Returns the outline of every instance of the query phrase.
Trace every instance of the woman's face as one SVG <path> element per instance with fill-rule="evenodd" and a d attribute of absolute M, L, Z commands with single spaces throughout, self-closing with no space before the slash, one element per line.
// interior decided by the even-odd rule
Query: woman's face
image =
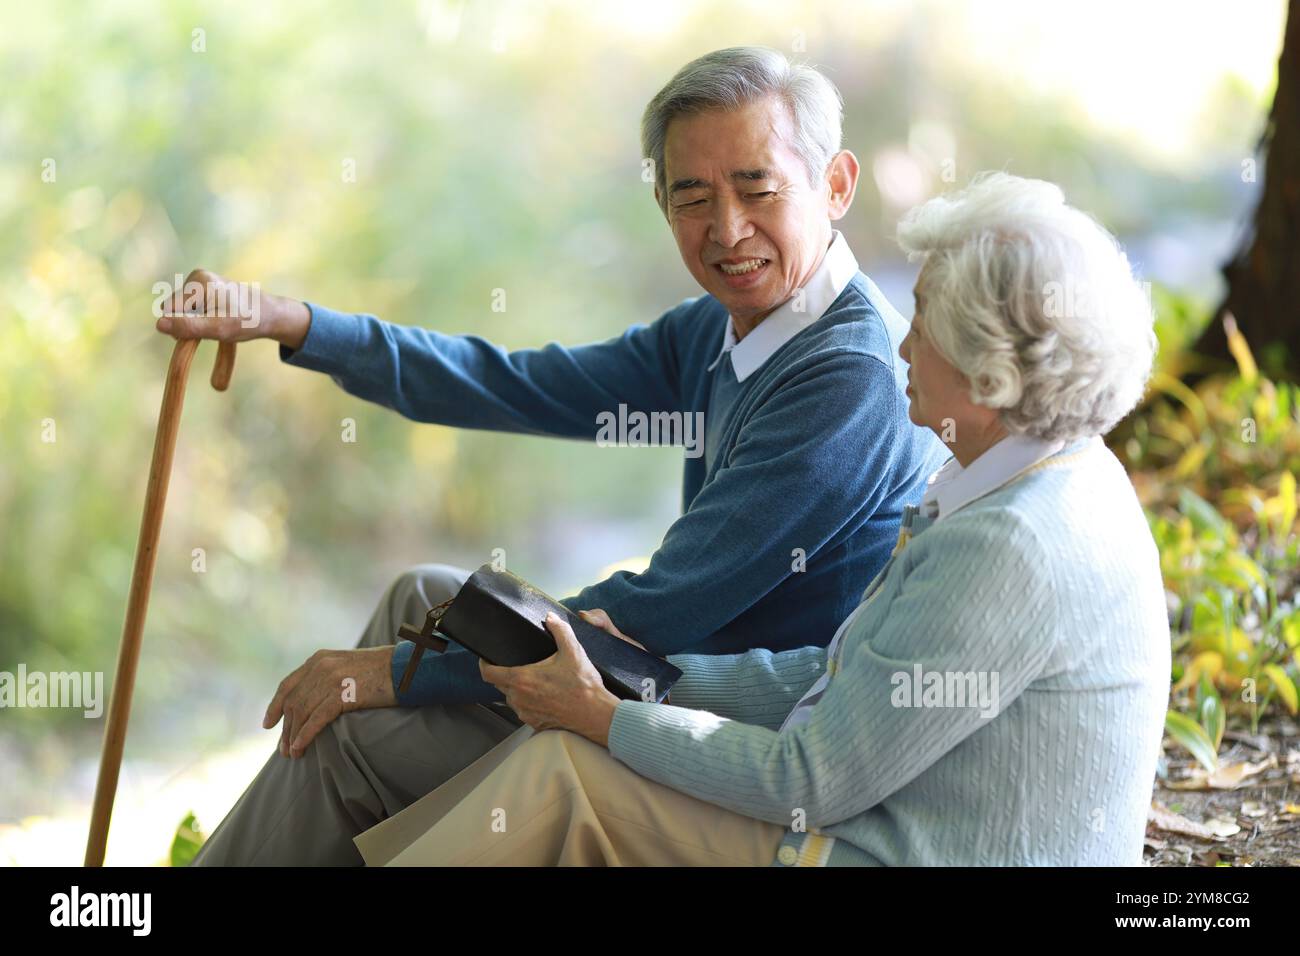
<path fill-rule="evenodd" d="M 908 379 L 909 417 L 913 423 L 932 430 L 957 453 L 982 443 L 992 430 L 998 430 L 998 411 L 974 403 L 970 397 L 971 389 L 969 380 L 944 358 L 926 333 L 924 316 L 925 300 L 921 291 L 925 274 L 924 268 L 914 290 L 915 314 L 908 334 L 900 345 L 899 354 L 909 364 Z"/>

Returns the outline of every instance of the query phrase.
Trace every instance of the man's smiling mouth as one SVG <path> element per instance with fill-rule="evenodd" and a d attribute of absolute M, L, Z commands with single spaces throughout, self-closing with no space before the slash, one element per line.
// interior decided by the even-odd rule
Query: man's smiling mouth
<path fill-rule="evenodd" d="M 767 264 L 769 260 L 761 258 L 752 258 L 738 262 L 721 262 L 715 264 L 725 275 L 736 276 L 745 274 L 756 270 Z"/>

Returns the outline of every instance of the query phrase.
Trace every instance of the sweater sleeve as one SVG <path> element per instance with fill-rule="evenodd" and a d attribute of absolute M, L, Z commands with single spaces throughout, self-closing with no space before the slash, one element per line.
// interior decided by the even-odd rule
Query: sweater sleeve
<path fill-rule="evenodd" d="M 425 653 L 418 664 L 411 683 L 404 693 L 399 690 L 402 678 L 416 646 L 413 642 L 401 640 L 396 643 L 392 658 L 392 677 L 394 692 L 399 706 L 418 706 L 436 703 L 449 705 L 458 704 L 504 702 L 504 695 L 495 687 L 482 679 L 477 656 L 460 645 L 450 642 L 446 651 L 440 654 Z"/>
<path fill-rule="evenodd" d="M 604 342 L 568 347 L 552 342 L 543 347 L 509 351 L 474 335 L 453 335 L 383 322 L 372 315 L 342 313 L 309 302 L 311 324 L 300 350 L 279 347 L 282 362 L 326 373 L 348 393 L 394 410 L 411 420 L 457 427 L 536 434 L 593 440 L 598 432 L 597 415 L 625 403 L 631 411 L 674 410 L 680 407 L 679 371 L 671 318 L 695 301 L 688 300 L 649 325 L 637 325 Z"/>
<path fill-rule="evenodd" d="M 608 734 L 611 754 L 641 774 L 690 795 L 746 815 L 786 826 L 801 808 L 810 827 L 825 827 L 859 815 L 909 783 L 974 732 L 1008 708 L 1042 670 L 1053 648 L 1057 612 L 1046 554 L 1023 519 L 1006 509 L 974 516 L 953 515 L 908 546 L 922 551 L 914 566 L 895 565 L 869 609 L 846 631 L 839 668 L 806 722 L 778 731 L 680 707 L 621 701 Z M 901 690 L 919 673 L 924 674 L 984 674 L 991 692 L 988 711 L 983 706 L 915 706 L 902 699 Z"/>
<path fill-rule="evenodd" d="M 742 427 L 731 455 L 668 530 L 645 571 L 637 574 L 621 571 L 563 601 L 572 610 L 602 607 L 621 630 L 660 656 L 682 652 L 729 624 L 793 573 L 790 554 L 795 547 L 812 557 L 860 512 L 876 513 L 891 491 L 897 456 L 906 452 L 898 431 L 900 395 L 891 368 L 871 356 L 846 350 L 834 352 L 796 372 Z M 809 638 L 808 644 L 828 642 L 828 634 Z"/>
<path fill-rule="evenodd" d="M 683 671 L 683 676 L 673 687 L 670 695 L 673 705 L 711 713 L 746 723 L 775 729 L 825 669 L 827 650 L 822 645 L 775 652 L 765 649 L 757 649 L 736 655 L 670 655 L 668 661 Z"/>
<path fill-rule="evenodd" d="M 630 410 L 655 411 L 679 408 L 680 375 L 673 321 L 697 301 L 691 298 L 648 325 L 636 325 L 608 341 L 572 347 L 551 343 L 541 348 L 508 351 L 477 336 L 447 334 L 383 322 L 372 315 L 344 313 L 307 302 L 312 317 L 307 336 L 298 351 L 281 345 L 280 356 L 285 363 L 325 373 L 349 393 L 392 409 L 412 420 L 461 427 L 594 439 L 598 429 L 597 416 L 625 403 Z M 503 700 L 501 693 L 480 678 L 475 655 L 424 654 L 407 691 L 396 695 L 401 706 L 436 703 L 481 703 Z M 396 646 L 391 664 L 395 690 L 415 647 L 402 641 Z"/>

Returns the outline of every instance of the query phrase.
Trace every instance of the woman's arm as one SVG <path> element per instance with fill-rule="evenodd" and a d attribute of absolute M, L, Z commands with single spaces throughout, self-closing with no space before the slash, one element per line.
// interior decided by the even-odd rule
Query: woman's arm
<path fill-rule="evenodd" d="M 825 647 L 810 646 L 781 652 L 759 649 L 736 655 L 670 655 L 667 660 L 683 671 L 683 677 L 672 687 L 671 698 L 673 705 L 701 711 L 749 724 L 776 729 L 810 686 L 824 673 L 827 652 Z"/>
<path fill-rule="evenodd" d="M 845 634 L 840 668 L 806 721 L 782 732 L 680 707 L 619 701 L 607 736 L 612 754 L 645 776 L 686 793 L 756 818 L 788 826 L 795 810 L 803 810 L 808 826 L 827 826 L 860 814 L 910 782 L 997 714 L 1005 711 L 1041 670 L 1051 652 L 1056 631 L 1055 601 L 1045 552 L 1024 520 L 1008 509 L 955 515 L 913 541 L 911 561 L 900 561 L 871 604 Z M 901 706 L 901 691 L 914 677 L 918 666 L 924 674 L 973 674 L 996 691 L 988 707 Z"/>

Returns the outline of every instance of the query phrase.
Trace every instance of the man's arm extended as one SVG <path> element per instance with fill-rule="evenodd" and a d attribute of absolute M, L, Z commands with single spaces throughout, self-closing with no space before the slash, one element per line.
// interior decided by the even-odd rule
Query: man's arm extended
<path fill-rule="evenodd" d="M 386 323 L 370 315 L 337 312 L 309 302 L 312 322 L 299 349 L 281 345 L 281 359 L 290 364 L 324 372 L 349 393 L 392 409 L 412 420 L 461 427 L 593 440 L 598 432 L 598 415 L 617 412 L 620 404 L 645 411 L 674 411 L 680 408 L 677 368 L 666 315 L 650 325 L 637 325 L 604 342 L 568 347 L 552 342 L 542 347 L 510 351 L 474 335 L 455 335 Z"/>
<path fill-rule="evenodd" d="M 210 338 L 228 342 L 268 337 L 279 343 L 282 361 L 328 374 L 349 393 L 390 408 L 412 420 L 461 427 L 594 440 L 599 430 L 598 415 L 618 412 L 619 404 L 648 413 L 680 411 L 679 364 L 670 318 L 695 300 L 688 300 L 648 325 L 635 325 L 606 341 L 570 347 L 551 342 L 541 347 L 510 351 L 474 335 L 454 335 L 384 322 L 372 315 L 346 313 L 261 292 L 254 293 L 260 313 L 256 322 L 232 313 L 222 304 L 242 301 L 234 282 L 198 269 L 186 279 L 205 290 L 201 301 L 187 300 L 182 292 L 173 297 L 172 314 L 159 320 L 158 329 L 179 338 Z M 220 299 L 212 289 L 224 290 Z"/>

